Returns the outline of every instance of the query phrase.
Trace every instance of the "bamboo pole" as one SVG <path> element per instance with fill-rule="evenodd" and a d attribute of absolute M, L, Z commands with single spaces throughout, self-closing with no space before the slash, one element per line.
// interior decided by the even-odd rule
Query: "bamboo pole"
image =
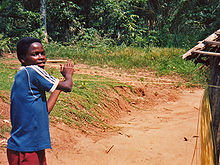
<path fill-rule="evenodd" d="M 213 52 L 203 51 L 197 50 L 195 50 L 190 53 L 195 53 L 207 55 L 214 56 L 220 56 L 220 53 Z"/>
<path fill-rule="evenodd" d="M 202 43 L 209 45 L 211 45 L 220 46 L 220 42 L 212 41 L 205 41 Z"/>

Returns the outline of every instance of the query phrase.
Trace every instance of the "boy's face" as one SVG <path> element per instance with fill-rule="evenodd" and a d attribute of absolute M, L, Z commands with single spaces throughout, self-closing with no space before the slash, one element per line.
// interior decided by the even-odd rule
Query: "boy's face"
<path fill-rule="evenodd" d="M 22 60 L 22 64 L 25 66 L 32 65 L 37 65 L 42 68 L 44 68 L 46 61 L 46 57 L 45 52 L 42 45 L 38 42 L 35 42 L 31 44 L 26 55 Z"/>

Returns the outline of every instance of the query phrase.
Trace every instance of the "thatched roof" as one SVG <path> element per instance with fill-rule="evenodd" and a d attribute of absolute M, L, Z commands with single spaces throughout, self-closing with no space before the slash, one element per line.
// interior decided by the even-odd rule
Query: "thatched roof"
<path fill-rule="evenodd" d="M 197 45 L 188 51 L 183 55 L 182 56 L 183 59 L 185 59 L 189 60 L 194 59 L 196 63 L 202 63 L 208 65 L 208 60 L 209 56 L 220 56 L 220 29 L 215 32 L 202 41 L 199 42 L 198 45 Z"/>

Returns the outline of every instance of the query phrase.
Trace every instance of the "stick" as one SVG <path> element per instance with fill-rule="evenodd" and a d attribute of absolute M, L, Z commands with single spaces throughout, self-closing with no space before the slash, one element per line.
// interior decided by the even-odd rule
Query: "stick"
<path fill-rule="evenodd" d="M 214 41 L 205 41 L 203 42 L 204 44 L 213 45 L 220 46 L 220 42 Z"/>
<path fill-rule="evenodd" d="M 114 146 L 113 144 L 106 152 L 108 154 Z"/>
<path fill-rule="evenodd" d="M 58 63 L 63 62 L 67 62 L 67 60 L 47 60 L 47 62 L 52 63 Z"/>
<path fill-rule="evenodd" d="M 211 52 L 205 51 L 196 50 L 192 51 L 192 53 L 205 54 L 205 55 L 216 56 L 220 56 L 220 53 Z"/>
<path fill-rule="evenodd" d="M 203 65 L 202 65 L 193 72 L 194 74 L 196 72 L 206 66 L 205 65 L 204 63 Z"/>

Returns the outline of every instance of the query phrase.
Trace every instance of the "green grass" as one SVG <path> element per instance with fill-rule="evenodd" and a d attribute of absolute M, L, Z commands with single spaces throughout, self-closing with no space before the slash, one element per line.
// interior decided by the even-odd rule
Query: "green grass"
<path fill-rule="evenodd" d="M 147 69 L 155 72 L 157 76 L 166 75 L 172 75 L 174 74 L 179 75 L 186 80 L 188 86 L 192 86 L 192 84 L 206 84 L 207 71 L 201 70 L 196 71 L 200 65 L 195 66 L 195 64 L 191 61 L 186 61 L 181 58 L 181 55 L 187 51 L 183 49 L 171 48 L 163 48 L 149 47 L 145 48 L 129 47 L 122 46 L 118 47 L 102 47 L 98 48 L 72 47 L 67 47 L 53 44 L 46 46 L 47 58 L 62 58 L 71 59 L 76 63 L 82 63 L 92 65 L 97 65 L 103 67 L 109 66 L 110 67 L 120 68 L 123 70 L 129 70 L 138 68 Z M 107 102 L 114 106 L 115 104 L 111 97 L 108 95 L 108 91 L 117 93 L 117 90 L 113 90 L 115 86 L 125 86 L 125 85 L 108 78 L 92 75 L 88 75 L 74 74 L 73 80 L 75 84 L 73 87 L 72 92 L 68 93 L 62 92 L 50 116 L 51 122 L 63 121 L 67 124 L 76 126 L 83 130 L 90 125 L 102 129 L 107 126 L 108 121 L 115 117 L 105 107 L 105 103 Z M 20 65 L 11 63 L 10 62 L 4 63 L 5 59 L 0 62 L 0 96 L 5 102 L 9 103 L 10 99 L 10 91 L 14 78 L 16 72 Z M 48 68 L 47 71 L 56 77 L 61 77 L 59 69 L 53 68 Z M 121 97 L 128 102 L 130 101 L 123 96 Z M 144 81 L 144 78 L 140 78 L 140 81 Z"/>
<path fill-rule="evenodd" d="M 0 90 L 3 90 L 10 91 L 14 78 L 15 72 L 16 74 L 16 69 L 13 68 L 17 68 L 20 66 L 16 64 L 8 64 L 0 63 L 0 76 L 1 74 L 0 79 Z"/>
<path fill-rule="evenodd" d="M 3 136 L 5 132 L 10 132 L 11 131 L 11 127 L 6 125 L 3 125 L 0 130 L 0 135 Z"/>
<path fill-rule="evenodd" d="M 187 51 L 185 49 L 173 48 L 168 48 L 146 47 L 147 48 L 121 46 L 115 47 L 92 48 L 88 48 L 73 46 L 75 47 L 69 47 L 49 45 L 46 49 L 47 49 L 47 56 L 50 58 L 60 58 L 60 57 L 72 59 L 75 63 L 82 63 L 92 65 L 98 65 L 102 67 L 107 66 L 118 68 L 126 69 L 141 68 L 146 68 L 149 70 L 157 72 L 158 76 L 163 75 L 170 75 L 177 74 L 188 81 L 189 84 L 202 84 L 202 85 L 206 84 L 207 71 L 203 70 L 197 70 L 202 64 L 195 65 L 193 61 L 187 61 L 182 59 L 181 55 Z"/>
<path fill-rule="evenodd" d="M 67 93 L 62 92 L 53 110 L 50 115 L 51 122 L 55 122 L 58 120 L 66 123 L 72 126 L 74 125 L 80 128 L 89 127 L 87 126 L 92 125 L 101 129 L 104 127 L 108 127 L 107 123 L 103 121 L 110 119 L 113 117 L 107 114 L 100 108 L 105 101 L 104 97 L 108 99 L 105 93 L 107 90 L 111 90 L 116 86 L 125 86 L 124 84 L 118 83 L 111 79 L 99 76 L 82 75 L 78 74 L 74 74 L 73 80 L 74 84 L 72 91 L 73 92 Z M 3 100 L 5 102 L 9 104 L 10 102 L 10 91 L 14 80 L 14 76 L 16 73 L 20 65 L 16 64 L 4 63 L 3 60 L 0 64 L 1 69 L 0 86 L 0 96 Z M 47 71 L 51 74 L 57 77 L 61 77 L 59 69 L 51 68 L 47 68 Z"/>
<path fill-rule="evenodd" d="M 0 64 L 0 98 L 5 102 L 9 104 L 10 102 L 10 91 L 14 80 L 14 76 L 17 71 L 17 67 L 18 69 L 20 65 L 18 64 L 11 64 L 9 63 L 5 64 L 4 61 L 1 61 Z"/>
<path fill-rule="evenodd" d="M 71 124 L 73 123 L 79 127 L 88 127 L 90 124 L 96 127 L 101 128 L 106 127 L 107 123 L 103 122 L 104 119 L 110 119 L 112 116 L 107 115 L 99 106 L 109 99 L 105 96 L 105 91 L 110 90 L 116 86 L 125 86 L 125 85 L 118 83 L 100 76 L 95 76 L 83 75 L 75 74 L 73 79 L 74 85 L 71 93 L 61 93 L 59 100 L 51 113 L 53 119 L 57 120 L 61 119 L 67 124 Z"/>

